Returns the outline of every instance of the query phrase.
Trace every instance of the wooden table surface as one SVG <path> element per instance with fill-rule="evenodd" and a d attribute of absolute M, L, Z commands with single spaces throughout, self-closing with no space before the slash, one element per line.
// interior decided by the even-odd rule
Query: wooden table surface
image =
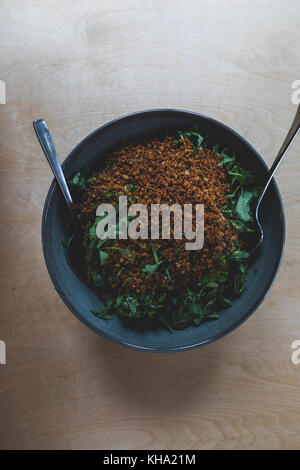
<path fill-rule="evenodd" d="M 300 365 L 291 363 L 292 341 L 300 339 L 299 214 L 300 137 L 294 144 L 276 177 L 285 205 L 287 227 L 286 246 L 282 267 L 269 295 L 254 315 L 236 331 L 220 341 L 205 348 L 183 353 L 159 355 L 128 350 L 100 338 L 78 321 L 63 304 L 50 281 L 43 258 L 40 235 L 42 207 L 52 176 L 32 129 L 33 118 L 45 117 L 53 135 L 61 160 L 86 135 L 102 124 L 118 116 L 137 110 L 159 107 L 183 108 L 209 115 L 231 126 L 252 144 L 270 164 L 288 129 L 296 109 L 291 99 L 293 81 L 300 78 L 300 4 L 298 0 L 86 0 L 42 1 L 1 0 L 0 5 L 0 79 L 5 81 L 7 90 L 6 103 L 0 105 L 1 206 L 0 337 L 7 345 L 7 365 L 0 365 L 0 447 L 7 449 L 224 449 L 299 448 L 300 420 Z"/>

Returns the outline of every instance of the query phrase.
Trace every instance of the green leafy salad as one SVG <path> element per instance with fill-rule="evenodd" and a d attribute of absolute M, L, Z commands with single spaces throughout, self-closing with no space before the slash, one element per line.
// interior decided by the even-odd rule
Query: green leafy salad
<path fill-rule="evenodd" d="M 220 311 L 230 307 L 232 303 L 244 290 L 249 256 L 248 245 L 254 231 L 253 210 L 260 191 L 251 172 L 241 167 L 235 155 L 229 149 L 221 149 L 217 146 L 209 147 L 197 128 L 186 131 L 179 131 L 176 137 L 155 138 L 125 144 L 108 155 L 107 163 L 104 169 L 92 172 L 88 168 L 76 173 L 69 183 L 77 206 L 82 233 L 82 241 L 85 253 L 86 277 L 89 284 L 97 293 L 103 304 L 98 310 L 90 312 L 101 319 L 110 320 L 116 315 L 130 325 L 145 328 L 166 328 L 170 331 L 183 329 L 192 325 L 197 326 L 206 321 L 217 319 Z M 130 204 L 140 203 L 149 206 L 150 201 L 169 204 L 204 203 L 205 216 L 204 247 L 197 251 L 186 251 L 185 240 L 139 239 L 118 239 L 120 221 L 116 220 L 115 228 L 116 238 L 98 239 L 96 231 L 97 224 L 104 218 L 96 216 L 96 210 L 100 203 L 109 203 L 117 207 L 119 197 L 126 195 Z M 128 216 L 126 222 L 128 227 L 136 216 Z"/>

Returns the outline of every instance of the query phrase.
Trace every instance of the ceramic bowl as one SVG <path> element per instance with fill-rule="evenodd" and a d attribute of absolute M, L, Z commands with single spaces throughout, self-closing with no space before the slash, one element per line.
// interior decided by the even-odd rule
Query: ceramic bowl
<path fill-rule="evenodd" d="M 156 330 L 133 329 L 127 326 L 117 317 L 107 321 L 94 317 L 89 311 L 99 311 L 101 303 L 96 294 L 77 277 L 69 266 L 62 240 L 68 238 L 66 208 L 57 185 L 53 180 L 45 202 L 42 221 L 42 242 L 46 264 L 53 283 L 61 298 L 71 311 L 75 315 L 87 326 L 96 333 L 116 343 L 140 350 L 158 352 L 184 351 L 208 344 L 221 338 L 239 326 L 255 311 L 265 298 L 278 271 L 283 253 L 285 229 L 284 211 L 279 191 L 276 182 L 272 182 L 263 201 L 260 211 L 260 218 L 264 232 L 264 241 L 255 259 L 248 270 L 244 293 L 234 301 L 232 306 L 221 312 L 218 320 L 206 322 L 197 327 L 192 326 L 182 331 L 170 332 L 164 329 Z M 261 157 L 247 141 L 227 126 L 213 119 L 196 113 L 178 110 L 159 109 L 138 112 L 118 118 L 100 127 L 79 143 L 64 161 L 63 168 L 67 179 L 84 166 L 99 167 L 104 164 L 107 153 L 124 139 L 168 133 L 174 133 L 178 130 L 187 129 L 197 125 L 202 135 L 207 136 L 223 148 L 228 147 L 234 151 L 243 167 L 250 170 L 255 174 L 258 184 L 263 184 L 268 170 L 267 166 Z"/>

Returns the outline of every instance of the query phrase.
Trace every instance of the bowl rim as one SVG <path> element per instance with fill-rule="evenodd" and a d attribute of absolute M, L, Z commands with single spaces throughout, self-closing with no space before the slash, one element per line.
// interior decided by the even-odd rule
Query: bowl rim
<path fill-rule="evenodd" d="M 48 251 L 47 234 L 46 228 L 48 212 L 53 194 L 57 186 L 56 180 L 53 179 L 48 191 L 44 204 L 41 227 L 42 248 L 47 269 L 52 282 L 56 290 L 64 303 L 73 314 L 84 324 L 98 335 L 116 344 L 132 349 L 140 351 L 156 353 L 162 353 L 181 352 L 195 349 L 215 342 L 231 333 L 247 320 L 257 309 L 261 304 L 269 292 L 277 276 L 283 257 L 285 245 L 286 226 L 284 208 L 280 192 L 274 177 L 273 180 L 274 186 L 277 194 L 280 206 L 281 236 L 281 250 L 274 264 L 274 268 L 272 276 L 263 293 L 257 300 L 254 306 L 248 310 L 241 318 L 230 327 L 220 333 L 216 334 L 209 339 L 185 346 L 178 346 L 170 348 L 152 347 L 140 346 L 115 337 L 95 327 L 85 318 L 81 314 L 73 303 L 62 295 L 57 277 L 51 261 L 51 257 Z M 256 156 L 268 171 L 268 166 L 262 157 L 248 141 L 230 127 L 219 121 L 203 114 L 191 111 L 173 108 L 154 108 L 152 109 L 140 110 L 117 117 L 94 130 L 78 143 L 69 153 L 61 165 L 64 170 L 67 167 L 76 151 L 90 138 L 104 129 L 122 120 L 129 119 L 135 116 L 142 116 L 143 114 L 172 112 L 173 113 L 187 114 L 192 117 L 203 118 L 225 129 L 245 143 Z"/>

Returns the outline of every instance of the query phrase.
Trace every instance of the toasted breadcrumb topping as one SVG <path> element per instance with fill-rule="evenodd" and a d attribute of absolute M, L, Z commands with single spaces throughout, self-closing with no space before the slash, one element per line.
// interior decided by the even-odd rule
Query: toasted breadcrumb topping
<path fill-rule="evenodd" d="M 117 148 L 109 155 L 105 170 L 95 174 L 93 180 L 87 188 L 79 207 L 82 229 L 86 233 L 94 222 L 97 208 L 100 204 L 108 202 L 107 194 L 110 193 L 109 202 L 117 206 L 119 195 L 127 195 L 129 204 L 142 203 L 151 211 L 151 204 L 183 204 L 204 204 L 204 245 L 201 250 L 187 251 L 185 247 L 186 239 L 152 240 L 158 256 L 173 261 L 168 272 L 162 275 L 155 271 L 150 277 L 143 269 L 148 264 L 153 265 L 153 250 L 148 240 L 113 240 L 113 246 L 125 250 L 110 249 L 109 244 L 105 245 L 105 252 L 109 254 L 106 265 L 107 279 L 111 287 L 122 294 L 136 294 L 152 292 L 168 284 L 174 289 L 199 281 L 207 271 L 211 269 L 215 258 L 232 249 L 234 241 L 238 239 L 238 234 L 223 216 L 220 208 L 226 204 L 226 195 L 230 193 L 230 186 L 227 172 L 220 163 L 222 159 L 213 149 L 194 149 L 190 139 L 184 137 L 178 146 L 172 137 L 166 137 L 161 140 L 156 138 L 149 138 L 139 143 L 131 142 Z M 91 260 L 87 254 L 88 277 L 91 281 Z"/>

